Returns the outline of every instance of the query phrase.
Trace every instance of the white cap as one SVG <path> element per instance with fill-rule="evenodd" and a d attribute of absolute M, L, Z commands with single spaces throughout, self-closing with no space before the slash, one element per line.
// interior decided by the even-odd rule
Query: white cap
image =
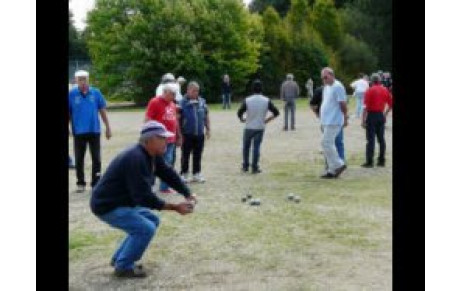
<path fill-rule="evenodd" d="M 177 80 L 179 82 L 186 82 L 186 79 L 184 77 L 180 76 L 179 76 Z"/>
<path fill-rule="evenodd" d="M 156 136 L 160 136 L 165 137 L 165 138 L 174 136 L 175 134 L 167 130 L 164 125 L 159 122 L 151 120 L 149 121 L 148 121 L 144 124 L 143 125 L 141 129 L 140 135 L 144 137 Z"/>
<path fill-rule="evenodd" d="M 84 77 L 88 78 L 89 77 L 89 73 L 87 71 L 83 70 L 79 70 L 75 72 L 75 77 Z"/>
<path fill-rule="evenodd" d="M 173 74 L 172 73 L 169 73 L 165 74 L 162 78 L 162 82 L 173 81 L 175 81 L 175 78 Z"/>

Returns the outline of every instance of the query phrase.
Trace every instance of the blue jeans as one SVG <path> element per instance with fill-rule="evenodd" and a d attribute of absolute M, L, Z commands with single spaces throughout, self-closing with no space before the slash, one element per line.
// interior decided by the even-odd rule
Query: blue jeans
<path fill-rule="evenodd" d="M 258 163 L 260 156 L 260 148 L 263 138 L 264 130 L 246 129 L 245 128 L 243 136 L 243 166 L 242 164 L 243 169 L 249 169 L 249 155 L 251 144 L 252 142 L 253 144 L 252 167 L 253 171 L 259 169 Z"/>
<path fill-rule="evenodd" d="M 343 126 L 342 128 L 337 136 L 335 140 L 335 143 L 339 157 L 345 162 L 346 162 L 345 158 L 345 154 L 344 141 Z"/>
<path fill-rule="evenodd" d="M 227 93 L 226 93 L 222 95 L 223 103 L 223 109 L 226 109 L 228 107 L 229 110 L 231 106 L 231 94 Z"/>
<path fill-rule="evenodd" d="M 167 146 L 166 151 L 163 157 L 164 157 L 165 162 L 172 167 L 174 166 L 173 161 L 174 161 L 174 157 L 175 147 L 176 147 L 175 143 L 168 143 Z M 169 185 L 166 183 L 162 181 L 160 183 L 159 189 L 160 191 L 164 191 L 169 189 Z"/>
<path fill-rule="evenodd" d="M 141 207 L 119 207 L 110 212 L 97 217 L 114 228 L 118 228 L 127 233 L 127 237 L 122 242 L 111 259 L 115 264 L 115 270 L 126 270 L 133 269 L 136 261 L 140 260 L 144 252 L 155 234 L 160 222 L 159 218 L 147 208 Z"/>
<path fill-rule="evenodd" d="M 356 116 L 357 118 L 361 117 L 361 115 L 363 107 L 363 103 L 364 93 L 355 93 L 356 99 Z"/>

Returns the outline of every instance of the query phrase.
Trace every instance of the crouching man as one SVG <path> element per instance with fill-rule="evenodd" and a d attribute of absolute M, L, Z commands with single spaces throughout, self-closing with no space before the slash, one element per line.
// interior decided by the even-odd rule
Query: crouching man
<path fill-rule="evenodd" d="M 126 232 L 127 236 L 113 256 L 110 264 L 115 268 L 116 277 L 138 278 L 147 276 L 141 265 L 135 265 L 135 262 L 140 260 L 143 254 L 159 227 L 160 219 L 149 209 L 166 210 L 172 210 L 184 215 L 192 212 L 196 197 L 182 181 L 179 175 L 169 166 L 165 162 L 163 158 L 166 148 L 166 138 L 175 135 L 168 131 L 160 122 L 150 121 L 143 125 L 140 135 L 139 143 L 125 150 L 115 157 L 92 192 L 90 203 L 92 212 L 101 220 L 113 227 Z M 154 183 L 154 174 L 160 178 L 185 197 L 186 201 L 176 204 L 167 203 L 155 195 L 151 190 Z"/>

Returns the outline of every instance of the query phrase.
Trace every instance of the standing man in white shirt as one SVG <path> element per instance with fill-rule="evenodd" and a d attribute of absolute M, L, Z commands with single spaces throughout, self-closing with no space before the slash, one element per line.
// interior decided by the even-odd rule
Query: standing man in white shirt
<path fill-rule="evenodd" d="M 327 171 L 321 178 L 329 179 L 339 177 L 340 175 L 346 168 L 344 161 L 339 156 L 335 144 L 335 140 L 342 128 L 347 126 L 348 122 L 346 117 L 347 115 L 347 105 L 346 100 L 347 98 L 345 89 L 341 82 L 335 79 L 334 71 L 331 68 L 327 67 L 321 71 L 321 77 L 324 83 L 323 95 L 323 99 L 320 110 L 321 125 L 323 129 L 322 147 L 328 166 Z"/>
<path fill-rule="evenodd" d="M 356 98 L 356 118 L 360 118 L 361 116 L 362 111 L 363 107 L 363 101 L 364 95 L 367 90 L 369 87 L 369 82 L 364 79 L 364 75 L 365 74 L 361 73 L 359 75 L 359 79 L 355 80 L 349 85 L 354 89 L 354 93 L 353 94 Z"/>

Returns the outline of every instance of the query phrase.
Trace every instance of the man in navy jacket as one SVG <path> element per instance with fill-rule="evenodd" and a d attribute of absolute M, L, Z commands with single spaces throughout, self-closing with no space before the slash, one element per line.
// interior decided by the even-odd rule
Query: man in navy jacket
<path fill-rule="evenodd" d="M 135 265 L 136 261 L 140 260 L 145 250 L 152 239 L 159 225 L 159 218 L 149 209 L 166 210 L 172 210 L 184 215 L 192 212 L 196 197 L 182 181 L 179 175 L 167 164 L 162 157 L 166 149 L 166 138 L 175 135 L 168 131 L 160 122 L 150 121 L 143 125 L 140 136 L 139 143 L 125 150 L 115 157 L 100 180 L 93 189 L 90 204 L 92 212 L 100 219 L 113 227 L 120 229 L 127 233 L 127 236 L 113 256 L 111 264 L 115 269 L 115 275 L 119 277 L 135 278 L 147 276 L 140 265 Z M 166 182 L 185 197 L 186 201 L 175 204 L 167 203 L 155 195 L 151 190 L 154 183 L 154 174 Z"/>

